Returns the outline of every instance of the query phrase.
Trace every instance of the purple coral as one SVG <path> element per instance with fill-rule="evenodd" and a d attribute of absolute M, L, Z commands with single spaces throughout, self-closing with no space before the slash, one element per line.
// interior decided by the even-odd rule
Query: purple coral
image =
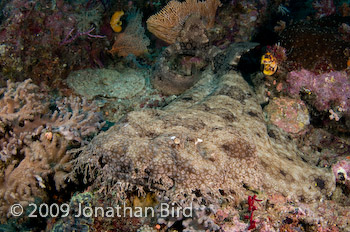
<path fill-rule="evenodd" d="M 293 71 L 288 74 L 287 78 L 287 82 L 289 85 L 288 90 L 290 94 L 295 95 L 299 94 L 299 92 L 304 91 L 310 94 L 315 94 L 315 98 L 313 99 L 313 103 L 318 110 L 322 111 L 329 110 L 333 107 L 337 107 L 337 110 L 345 112 L 350 110 L 350 90 L 350 80 L 346 72 L 342 71 L 334 71 L 317 75 L 307 70 L 303 69 L 300 71 Z"/>

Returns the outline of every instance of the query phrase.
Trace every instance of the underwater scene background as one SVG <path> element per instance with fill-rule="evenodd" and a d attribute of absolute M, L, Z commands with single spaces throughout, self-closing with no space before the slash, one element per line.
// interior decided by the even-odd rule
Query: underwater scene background
<path fill-rule="evenodd" d="M 141 232 L 210 231 L 235 232 L 252 231 L 275 232 L 350 232 L 350 1 L 330 0 L 307 1 L 229 0 L 135 0 L 0 0 L 0 231 L 137 231 Z"/>

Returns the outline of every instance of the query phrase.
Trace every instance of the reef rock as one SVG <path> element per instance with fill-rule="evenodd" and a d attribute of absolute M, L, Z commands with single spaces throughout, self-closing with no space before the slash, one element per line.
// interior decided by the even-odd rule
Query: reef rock
<path fill-rule="evenodd" d="M 305 127 L 310 124 L 310 119 L 308 110 L 304 102 L 300 100 L 286 97 L 281 97 L 270 100 L 270 102 L 264 109 L 268 118 L 270 123 L 275 125 L 288 133 L 296 134 L 306 132 Z"/>
<path fill-rule="evenodd" d="M 293 199 L 306 200 L 320 200 L 331 194 L 335 187 L 335 181 L 330 170 L 317 168 L 302 160 L 302 154 L 291 140 L 283 136 L 269 135 L 261 107 L 249 85 L 239 73 L 232 71 L 222 75 L 215 75 L 207 70 L 193 87 L 161 110 L 154 109 L 131 112 L 121 121 L 107 131 L 96 136 L 90 144 L 84 147 L 79 156 L 75 161 L 75 169 L 70 177 L 73 179 L 83 172 L 85 182 L 92 182 L 96 188 L 114 191 L 121 197 L 127 190 L 136 189 L 142 194 L 145 190 L 154 191 L 169 200 L 179 202 L 196 200 L 208 202 L 217 202 L 223 199 L 238 202 L 252 193 L 246 190 L 259 190 L 268 193 L 280 193 Z"/>

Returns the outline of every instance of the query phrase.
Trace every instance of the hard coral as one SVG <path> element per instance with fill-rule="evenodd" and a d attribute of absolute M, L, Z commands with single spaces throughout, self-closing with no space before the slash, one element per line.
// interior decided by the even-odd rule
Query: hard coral
<path fill-rule="evenodd" d="M 18 124 L 21 123 L 25 124 L 26 121 L 33 120 L 35 116 L 41 113 L 45 112 L 45 108 L 48 104 L 42 104 L 45 95 L 39 91 L 39 87 L 32 83 L 30 79 L 25 80 L 27 81 L 15 83 L 11 81 L 7 81 L 7 88 L 0 89 L 0 95 L 2 95 L 0 102 L 0 112 L 1 122 L 6 123 L 13 122 Z"/>
<path fill-rule="evenodd" d="M 59 132 L 68 141 L 73 141 L 78 142 L 81 144 L 87 144 L 89 137 L 90 137 L 96 134 L 101 130 L 105 123 L 98 112 L 98 107 L 95 102 L 89 103 L 86 99 L 77 97 L 76 98 L 72 97 L 62 99 L 61 101 L 56 101 L 57 106 L 58 110 L 53 113 L 50 119 L 52 123 L 47 123 L 47 128 L 55 132 Z"/>
<path fill-rule="evenodd" d="M 7 88 L 0 89 L 2 96 L 0 99 L 0 146 L 2 150 L 0 152 L 1 160 L 6 162 L 12 156 L 20 155 L 26 143 L 31 142 L 33 137 L 39 136 L 44 130 L 58 132 L 65 137 L 66 140 L 71 142 L 75 141 L 84 144 L 89 136 L 96 134 L 104 125 L 102 120 L 98 112 L 98 108 L 95 104 L 91 104 L 84 99 L 70 97 L 55 101 L 57 109 L 54 113 L 50 111 L 50 102 L 46 93 L 45 93 L 29 79 L 22 83 L 13 83 L 9 80 Z"/>
<path fill-rule="evenodd" d="M 45 101 L 45 94 L 40 91 L 39 87 L 32 83 L 33 82 L 29 79 L 21 83 L 14 83 L 10 81 L 7 82 L 7 88 L 0 89 L 0 95 L 3 95 L 0 99 L 0 121 L 1 125 L 0 132 L 0 145 L 1 149 L 0 154 L 0 158 L 2 161 L 6 161 L 13 155 L 17 155 L 23 147 L 23 140 L 28 135 L 37 135 L 40 130 L 39 125 L 34 123 L 43 115 L 48 111 L 48 102 Z M 24 126 L 26 127 L 27 131 L 25 130 Z"/>

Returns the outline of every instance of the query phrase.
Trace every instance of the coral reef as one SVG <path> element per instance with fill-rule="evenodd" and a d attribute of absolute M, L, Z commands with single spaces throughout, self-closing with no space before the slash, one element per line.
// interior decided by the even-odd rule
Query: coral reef
<path fill-rule="evenodd" d="M 14 83 L 8 80 L 8 86 L 0 90 L 2 96 L 0 99 L 1 111 L 0 115 L 1 129 L 0 139 L 2 151 L 0 152 L 1 160 L 5 161 L 9 158 L 14 155 L 20 154 L 22 149 L 25 144 L 25 140 L 31 141 L 33 137 L 38 136 L 43 132 L 50 131 L 60 133 L 68 141 L 75 141 L 83 144 L 87 142 L 88 137 L 98 132 L 104 125 L 98 112 L 98 108 L 94 103 L 90 104 L 84 99 L 70 97 L 56 100 L 55 105 L 57 109 L 53 113 L 50 109 L 50 102 L 47 98 L 47 94 L 34 84 L 29 79 L 21 83 Z"/>
<path fill-rule="evenodd" d="M 91 191 L 91 189 L 87 189 L 86 191 L 80 193 L 78 192 L 71 197 L 70 202 L 65 203 L 61 206 L 64 217 L 62 217 L 57 221 L 52 219 L 48 225 L 45 231 L 71 231 L 77 229 L 80 231 L 103 231 L 107 230 L 122 231 L 158 231 L 149 226 L 155 223 L 153 218 L 129 216 L 128 211 L 124 211 L 125 208 L 131 209 L 131 208 L 147 206 L 152 200 L 149 193 L 145 198 L 131 195 L 130 198 L 123 202 L 113 203 L 109 200 L 104 199 L 99 196 L 98 192 Z M 97 208 L 106 210 L 104 212 L 100 211 L 95 211 Z M 89 210 L 82 211 L 85 208 Z"/>
<path fill-rule="evenodd" d="M 333 14 L 336 12 L 336 8 L 333 2 L 333 0 L 321 0 L 319 1 L 314 1 L 312 5 L 317 12 L 316 14 L 316 18 L 320 18 L 332 15 Z"/>
<path fill-rule="evenodd" d="M 335 187 L 335 182 L 329 170 L 316 168 L 301 159 L 301 153 L 293 142 L 282 136 L 271 138 L 267 132 L 261 109 L 248 85 L 239 74 L 233 72 L 217 77 L 207 72 L 195 86 L 162 110 L 145 110 L 128 113 L 123 121 L 95 137 L 91 143 L 84 148 L 74 164 L 73 179 L 81 172 L 85 175 L 84 181 L 91 182 L 97 188 L 103 188 L 115 193 L 123 199 L 125 191 L 136 188 L 141 194 L 146 190 L 151 190 L 173 201 L 182 203 L 192 201 L 216 202 L 222 199 L 237 201 L 247 198 L 247 188 L 275 193 L 281 193 L 292 199 L 311 201 L 324 198 L 332 193 Z"/>
<path fill-rule="evenodd" d="M 223 2 L 226 6 L 219 9 L 217 13 L 215 29 L 211 30 L 211 37 L 215 45 L 221 48 L 225 48 L 233 42 L 245 42 L 250 41 L 254 37 L 258 30 L 258 28 L 266 23 L 266 11 L 272 9 L 271 5 L 275 2 L 262 1 L 256 2 L 258 1 L 248 0 L 246 1 L 231 1 L 228 3 Z"/>
<path fill-rule="evenodd" d="M 81 144 L 87 144 L 91 137 L 97 134 L 101 130 L 105 123 L 99 113 L 99 108 L 95 102 L 89 102 L 83 98 L 75 97 L 75 98 L 71 96 L 60 100 L 61 101 L 56 101 L 56 105 L 57 109 L 52 115 L 49 122 L 46 124 L 47 130 L 54 132 L 60 133 L 68 141 L 73 142 L 77 142 Z"/>
<path fill-rule="evenodd" d="M 31 78 L 35 84 L 43 83 L 58 86 L 71 70 L 83 67 L 90 67 L 96 64 L 102 65 L 100 57 L 104 50 L 106 40 L 94 39 L 104 37 L 91 34 L 88 36 L 81 36 L 88 34 L 83 29 L 77 27 L 85 27 L 79 24 L 87 21 L 77 20 L 75 12 L 71 5 L 64 1 L 53 1 L 49 2 L 41 0 L 30 2 L 23 0 L 10 1 L 7 7 L 11 10 L 7 17 L 3 22 L 0 29 L 0 48 L 1 73 L 12 80 L 21 81 Z M 98 29 L 98 24 L 93 28 L 89 25 L 87 30 Z M 76 35 L 71 35 L 74 30 Z M 79 4 L 76 9 L 80 9 Z M 66 38 L 72 36 L 69 40 Z M 86 11 L 82 10 L 82 14 Z"/>
<path fill-rule="evenodd" d="M 96 4 L 96 6 L 91 7 L 88 9 L 84 10 L 80 10 L 73 14 L 77 22 L 76 27 L 77 25 L 77 30 L 80 32 L 84 32 L 90 30 L 91 28 L 95 28 L 95 30 L 98 34 L 100 31 L 100 25 L 102 20 L 102 16 L 103 8 L 102 4 Z"/>
<path fill-rule="evenodd" d="M 38 86 L 34 85 L 30 79 L 29 79 L 21 83 L 14 83 L 10 81 L 7 82 L 7 88 L 0 89 L 1 96 L 0 101 L 1 110 L 0 117 L 1 128 L 0 139 L 0 144 L 1 148 L 0 155 L 1 160 L 5 162 L 14 155 L 17 155 L 23 147 L 23 141 L 26 136 L 34 136 L 40 134 L 41 130 L 36 122 L 40 119 L 41 115 L 45 114 L 48 107 L 48 102 L 45 102 L 45 95 Z"/>
<path fill-rule="evenodd" d="M 350 64 L 350 48 L 349 3 L 343 0 L 302 1 L 170 0 L 111 1 L 107 0 L 2 0 L 0 7 L 0 231 L 211 231 L 257 231 L 266 232 L 289 231 L 350 231 L 350 138 L 349 82 Z M 31 217 L 32 203 L 41 211 L 49 205 L 59 207 L 58 215 Z M 14 203 L 23 206 L 23 214 L 18 217 L 10 213 Z M 169 214 L 163 214 L 162 204 L 168 205 Z"/>
<path fill-rule="evenodd" d="M 330 132 L 323 128 L 312 128 L 308 131 L 300 138 L 299 143 L 300 149 L 309 154 L 304 157 L 308 162 L 312 163 L 316 166 L 321 167 L 330 167 L 339 161 L 345 159 L 348 155 L 350 151 L 350 142 L 347 138 L 343 138 L 335 134 L 330 133 Z"/>
<path fill-rule="evenodd" d="M 83 232 L 90 231 L 88 228 L 94 224 L 94 217 L 86 217 L 83 215 L 79 217 L 75 217 L 76 215 L 80 215 L 79 208 L 91 207 L 94 201 L 94 195 L 90 192 L 87 191 L 83 193 L 77 193 L 73 195 L 69 203 L 63 208 L 65 209 L 61 211 L 67 216 L 63 217 L 50 228 L 50 231 L 54 232 L 78 230 Z"/>
<path fill-rule="evenodd" d="M 127 25 L 124 31 L 116 36 L 116 38 L 111 50 L 109 52 L 116 55 L 125 57 L 131 54 L 138 56 L 142 55 L 148 51 L 147 47 L 150 45 L 150 41 L 145 34 L 145 30 L 142 26 L 142 13 L 139 11 L 132 11 L 127 18 Z"/>
<path fill-rule="evenodd" d="M 214 26 L 216 10 L 221 4 L 219 0 L 207 0 L 203 2 L 196 0 L 187 0 L 184 2 L 179 2 L 175 0 L 172 0 L 158 13 L 150 17 L 147 21 L 147 29 L 151 32 L 157 37 L 170 44 L 174 43 L 179 35 L 186 20 L 192 15 L 196 15 L 203 19 L 204 24 L 205 28 L 209 29 Z"/>

